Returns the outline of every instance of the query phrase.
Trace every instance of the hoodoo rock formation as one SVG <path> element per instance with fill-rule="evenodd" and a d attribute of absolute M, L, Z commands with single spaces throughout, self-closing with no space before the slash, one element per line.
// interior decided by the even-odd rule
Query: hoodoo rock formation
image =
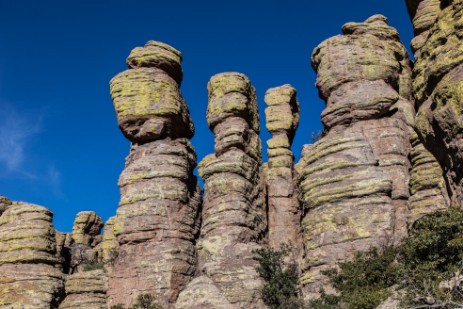
<path fill-rule="evenodd" d="M 52 213 L 44 207 L 20 202 L 11 202 L 2 196 L 0 209 L 4 209 L 0 217 L 0 308 L 44 309 L 57 307 L 64 288 L 63 283 L 64 276 L 61 270 L 60 258 L 56 256 L 55 231 L 52 225 Z"/>
<path fill-rule="evenodd" d="M 376 15 L 361 23 L 348 23 L 343 26 L 343 34 L 329 39 L 316 48 L 312 56 L 312 64 L 317 73 L 317 84 L 321 98 L 325 99 L 326 107 L 322 114 L 322 121 L 327 132 L 317 143 L 305 147 L 298 167 L 300 178 L 300 190 L 305 213 L 303 220 L 305 255 L 303 266 L 302 284 L 307 287 L 308 292 L 316 293 L 324 281 L 320 271 L 334 266 L 336 262 L 348 260 L 357 251 L 364 251 L 373 246 L 381 246 L 406 237 L 409 190 L 409 163 L 411 120 L 406 117 L 414 114 L 412 99 L 410 61 L 395 29 L 388 26 L 384 16 Z"/>
<path fill-rule="evenodd" d="M 256 91 L 247 77 L 240 73 L 221 73 L 212 77 L 207 86 L 209 98 L 206 120 L 215 138 L 215 152 L 199 160 L 198 173 L 204 182 L 203 194 L 194 173 L 198 158 L 190 141 L 194 133 L 194 126 L 179 88 L 182 81 L 181 53 L 169 45 L 153 41 L 132 50 L 126 61 L 128 69 L 111 80 L 110 87 L 119 127 L 131 144 L 119 182 L 121 197 L 117 213 L 104 224 L 96 213 L 89 211 L 78 213 L 71 233 L 56 232 L 52 224 L 52 213 L 43 207 L 0 197 L 0 308 L 110 308 L 114 305 L 132 306 L 139 295 L 150 294 L 164 309 L 266 309 L 260 293 L 265 281 L 259 277 L 256 250 L 264 248 L 278 249 L 288 243 L 291 255 L 287 258 L 298 266 L 302 295 L 306 300 L 318 296 L 321 288 L 333 290 L 322 271 L 353 258 L 355 252 L 397 243 L 407 236 L 407 228 L 423 215 L 463 205 L 463 6 L 462 0 L 405 0 L 416 33 L 412 45 L 416 63 L 411 62 L 396 30 L 388 25 L 385 16 L 375 15 L 360 23 L 347 23 L 342 28 L 343 33 L 321 43 L 312 54 L 312 65 L 317 74 L 317 88 L 326 105 L 321 115 L 324 131 L 319 140 L 304 146 L 299 163 L 295 164 L 291 147 L 299 122 L 299 105 L 294 87 L 286 85 L 269 89 L 265 95 L 267 128 L 272 137 L 267 141 L 268 162 L 263 162 Z"/>
<path fill-rule="evenodd" d="M 125 136 L 132 142 L 129 156 L 126 159 L 125 168 L 120 177 L 121 200 L 114 222 L 113 231 L 119 244 L 118 251 L 109 280 L 109 305 L 121 304 L 132 305 L 139 294 L 152 294 L 162 305 L 170 308 L 195 272 L 196 264 L 195 239 L 199 226 L 200 190 L 193 172 L 196 165 L 196 154 L 188 139 L 193 136 L 194 130 L 188 109 L 179 89 L 182 74 L 180 66 L 181 53 L 169 46 L 158 42 L 150 41 L 144 47 L 134 49 L 127 59 L 129 70 L 122 72 L 111 81 L 111 91 L 120 127 Z"/>
<path fill-rule="evenodd" d="M 199 165 L 199 173 L 205 182 L 201 232 L 197 245 L 198 253 L 198 270 L 199 274 L 181 294 L 176 308 L 263 308 L 259 295 L 262 282 L 256 270 L 257 263 L 253 251 L 259 249 L 266 229 L 266 221 L 264 197 L 264 184 L 262 176 L 261 145 L 259 135 L 259 120 L 255 90 L 246 76 L 238 73 L 223 73 L 212 77 L 208 84 L 209 101 L 207 113 L 207 121 L 215 136 L 215 153 L 204 158 Z"/>
<path fill-rule="evenodd" d="M 294 254 L 294 258 L 300 258 L 302 254 L 302 233 L 300 224 L 302 215 L 299 202 L 294 165 L 294 157 L 291 149 L 291 145 L 299 123 L 299 103 L 296 97 L 296 91 L 290 84 L 270 89 L 265 93 L 265 101 L 268 106 L 265 111 L 267 129 L 272 134 L 272 138 L 267 141 L 268 151 L 268 163 L 266 167 L 267 202 L 268 204 L 268 230 L 269 246 L 273 248 L 280 248 L 281 246 L 291 244 L 291 250 Z"/>

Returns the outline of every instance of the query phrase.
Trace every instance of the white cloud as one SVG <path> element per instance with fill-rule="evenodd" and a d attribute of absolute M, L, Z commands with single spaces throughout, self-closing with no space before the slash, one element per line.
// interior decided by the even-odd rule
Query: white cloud
<path fill-rule="evenodd" d="M 9 173 L 15 172 L 21 174 L 24 176 L 31 176 L 31 174 L 24 170 L 24 163 L 27 158 L 27 146 L 33 136 L 40 132 L 41 116 L 33 116 L 30 114 L 21 113 L 13 107 L 7 104 L 0 104 L 0 164 L 3 168 L 1 169 Z"/>

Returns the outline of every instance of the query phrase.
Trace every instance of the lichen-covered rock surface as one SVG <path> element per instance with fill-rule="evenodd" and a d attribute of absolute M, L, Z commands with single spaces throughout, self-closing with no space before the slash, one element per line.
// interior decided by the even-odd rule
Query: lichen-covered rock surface
<path fill-rule="evenodd" d="M 265 188 L 262 176 L 261 147 L 259 136 L 259 123 L 255 90 L 246 76 L 238 73 L 222 73 L 212 77 L 208 84 L 209 101 L 207 118 L 209 126 L 215 136 L 215 153 L 204 158 L 199 165 L 199 173 L 204 181 L 204 200 L 202 210 L 202 223 L 200 237 L 197 243 L 198 253 L 198 263 L 197 276 L 180 295 L 176 308 L 262 308 L 263 304 L 260 298 L 260 289 L 263 283 L 256 270 L 255 250 L 260 248 L 266 227 L 264 192 Z"/>
<path fill-rule="evenodd" d="M 102 270 L 93 270 L 91 271 L 84 271 L 70 275 L 66 279 L 65 285 L 66 297 L 64 301 L 60 304 L 59 309 L 77 309 L 81 308 L 96 309 L 101 309 L 106 308 L 107 298 L 106 294 L 107 290 L 107 274 Z"/>
<path fill-rule="evenodd" d="M 111 232 L 117 237 L 118 247 L 111 243 L 110 248 L 103 249 L 104 259 L 114 259 L 108 285 L 109 305 L 122 304 L 127 306 L 133 304 L 137 296 L 143 294 L 152 294 L 165 308 L 171 308 L 177 299 L 179 293 L 191 279 L 195 271 L 196 257 L 194 241 L 199 227 L 198 214 L 200 202 L 200 190 L 193 172 L 196 165 L 196 154 L 188 139 L 193 135 L 193 127 L 188 110 L 179 89 L 181 78 L 180 53 L 173 48 L 162 43 L 150 41 L 144 47 L 134 49 L 127 60 L 130 69 L 117 75 L 111 82 L 111 91 L 120 127 L 124 134 L 132 143 L 129 155 L 119 181 L 121 200 L 106 242 L 111 241 Z M 109 256 L 111 248 L 117 248 L 117 254 Z"/>
<path fill-rule="evenodd" d="M 414 69 L 414 87 L 415 95 L 419 108 L 417 114 L 416 129 L 425 146 L 437 159 L 445 175 L 451 205 L 458 207 L 463 206 L 463 122 L 462 118 L 463 104 L 463 46 L 462 42 L 463 36 L 463 2 L 456 1 L 436 1 L 440 4 L 427 5 L 426 10 L 429 16 L 427 24 L 428 31 L 425 39 L 415 54 L 416 61 Z M 418 25 L 414 23 L 415 33 L 419 32 Z M 421 1 L 418 7 L 426 5 L 427 1 Z"/>
<path fill-rule="evenodd" d="M 295 258 L 300 258 L 302 255 L 301 211 L 298 196 L 294 166 L 294 157 L 291 149 L 291 145 L 299 122 L 299 105 L 296 95 L 296 91 L 291 85 L 285 85 L 278 87 L 269 89 L 265 95 L 265 101 L 267 105 L 265 112 L 267 129 L 272 134 L 272 138 L 267 141 L 268 151 L 268 162 L 265 171 L 267 190 L 268 224 L 268 235 L 270 247 L 277 249 L 284 245 L 290 245 Z"/>
<path fill-rule="evenodd" d="M 411 90 L 411 76 L 410 61 L 396 30 L 387 25 L 386 18 L 376 14 L 362 23 L 348 23 L 343 26 L 343 34 L 329 39 L 316 48 L 312 56 L 312 64 L 317 73 L 317 84 L 320 95 L 326 102 L 326 107 L 322 114 L 322 121 L 327 132 L 317 143 L 305 146 L 298 166 L 300 191 L 305 213 L 302 223 L 305 254 L 301 280 L 307 298 L 317 293 L 319 288 L 326 284 L 326 278 L 320 271 L 332 267 L 338 262 L 350 259 L 356 251 L 364 251 L 373 246 L 380 246 L 398 241 L 406 236 L 409 189 L 409 170 L 411 166 L 408 157 L 411 149 L 410 136 L 412 130 L 414 111 Z"/>
<path fill-rule="evenodd" d="M 6 308 L 43 309 L 56 308 L 63 292 L 63 275 L 60 265 L 60 259 L 56 256 L 55 231 L 52 225 L 52 214 L 47 208 L 31 204 L 19 202 L 11 202 L 2 197 L 2 203 L 9 205 L 0 217 L 0 308 Z"/>

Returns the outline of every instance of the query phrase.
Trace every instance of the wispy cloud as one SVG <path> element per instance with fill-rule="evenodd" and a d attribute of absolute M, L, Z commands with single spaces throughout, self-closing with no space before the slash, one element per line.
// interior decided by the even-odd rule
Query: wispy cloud
<path fill-rule="evenodd" d="M 41 120 L 41 116 L 22 113 L 9 104 L 0 104 L 0 165 L 3 171 L 10 174 L 14 172 L 31 177 L 31 173 L 26 172 L 23 165 L 27 158 L 27 146 L 31 139 L 40 132 Z"/>
<path fill-rule="evenodd" d="M 59 197 L 63 197 L 63 193 L 61 189 L 61 173 L 54 165 L 50 165 L 47 170 L 45 177 L 45 181 L 48 185 L 50 189 L 50 190 L 55 196 Z"/>

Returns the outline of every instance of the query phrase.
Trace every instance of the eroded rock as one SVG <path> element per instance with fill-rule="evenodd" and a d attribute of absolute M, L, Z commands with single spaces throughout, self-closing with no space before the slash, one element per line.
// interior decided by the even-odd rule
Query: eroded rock
<path fill-rule="evenodd" d="M 296 95 L 296 91 L 291 85 L 285 85 L 278 87 L 269 89 L 265 95 L 265 100 L 267 107 L 265 111 L 266 117 L 266 124 L 268 131 L 272 134 L 272 138 L 267 141 L 268 149 L 268 163 L 265 172 L 267 191 L 268 223 L 269 243 L 270 247 L 277 249 L 284 245 L 290 245 L 294 258 L 299 259 L 302 255 L 301 209 L 299 204 L 294 165 L 294 157 L 291 148 L 290 149 L 299 121 L 299 105 Z"/>
<path fill-rule="evenodd" d="M 201 232 L 197 243 L 198 253 L 198 275 L 180 295 L 175 308 L 262 308 L 263 304 L 260 298 L 260 289 L 263 283 L 256 270 L 255 250 L 261 248 L 260 243 L 264 235 L 266 224 L 264 204 L 264 184 L 262 176 L 261 147 L 259 136 L 259 123 L 255 91 L 247 77 L 238 73 L 222 73 L 212 77 L 208 84 L 209 101 L 207 118 L 209 126 L 215 136 L 215 153 L 204 158 L 199 165 L 199 173 L 205 182 Z M 208 295 L 203 294 L 207 291 Z"/>
<path fill-rule="evenodd" d="M 52 225 L 52 213 L 44 207 L 21 202 L 15 202 L 10 204 L 0 217 L 0 307 L 5 308 L 45 309 L 56 308 L 63 293 L 63 276 L 60 263 L 61 259 L 56 256 L 55 231 Z"/>
<path fill-rule="evenodd" d="M 114 233 L 119 244 L 109 280 L 109 305 L 122 304 L 126 306 L 132 305 L 137 296 L 141 294 L 152 294 L 165 308 L 171 308 L 177 299 L 179 293 L 191 279 L 195 271 L 196 257 L 194 242 L 199 227 L 198 216 L 200 201 L 200 190 L 193 172 L 196 165 L 196 154 L 188 139 L 193 135 L 194 130 L 187 107 L 179 90 L 179 83 L 181 79 L 180 52 L 165 44 L 151 41 L 142 48 L 134 48 L 127 61 L 130 69 L 119 74 L 111 82 L 111 91 L 120 127 L 125 136 L 132 142 L 131 150 L 119 180 L 121 195 L 120 204 L 110 234 Z M 104 259 L 112 259 L 107 255 L 109 251 L 104 251 Z M 112 235 L 108 235 L 105 240 L 110 241 Z M 117 247 L 113 242 L 110 247 Z"/>
<path fill-rule="evenodd" d="M 302 223 L 304 236 L 305 255 L 301 278 L 306 298 L 316 294 L 321 286 L 329 289 L 326 276 L 320 274 L 322 270 L 333 267 L 337 262 L 348 260 L 358 251 L 366 251 L 372 246 L 381 246 L 400 241 L 407 233 L 407 222 L 409 190 L 409 170 L 411 166 L 408 158 L 411 148 L 410 139 L 414 118 L 414 112 L 411 89 L 411 68 L 407 52 L 400 42 L 397 31 L 388 25 L 385 16 L 374 15 L 362 23 L 348 23 L 343 26 L 343 35 L 336 36 L 320 44 L 312 54 L 312 64 L 317 73 L 317 84 L 320 96 L 327 104 L 321 116 L 327 133 L 313 145 L 305 146 L 297 168 L 299 176 L 299 189 L 305 213 Z"/>

